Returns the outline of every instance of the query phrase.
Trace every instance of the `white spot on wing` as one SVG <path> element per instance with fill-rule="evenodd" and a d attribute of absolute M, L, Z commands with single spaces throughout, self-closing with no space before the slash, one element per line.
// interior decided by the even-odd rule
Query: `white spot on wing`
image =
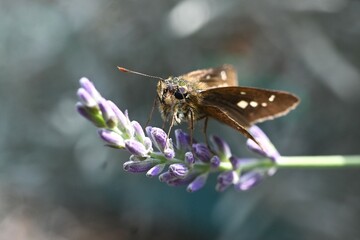
<path fill-rule="evenodd" d="M 206 78 L 208 80 L 212 77 L 209 75 L 207 75 Z"/>
<path fill-rule="evenodd" d="M 251 101 L 250 104 L 250 106 L 255 107 L 259 106 L 257 105 L 259 104 L 255 101 Z"/>
<path fill-rule="evenodd" d="M 262 102 L 264 103 L 261 103 L 262 108 L 263 107 L 267 107 L 267 103 L 266 102 Z"/>
<path fill-rule="evenodd" d="M 275 97 L 275 95 L 271 95 L 269 98 L 269 101 L 272 102 L 274 101 Z"/>
<path fill-rule="evenodd" d="M 246 92 L 241 91 L 240 94 L 242 95 L 246 95 Z"/>
<path fill-rule="evenodd" d="M 227 81 L 227 76 L 225 71 L 221 71 L 220 74 L 221 79 L 225 81 L 226 79 Z"/>
<path fill-rule="evenodd" d="M 238 106 L 243 109 L 244 109 L 248 106 L 248 102 L 247 102 L 243 100 L 242 100 L 238 102 L 237 105 Z"/>

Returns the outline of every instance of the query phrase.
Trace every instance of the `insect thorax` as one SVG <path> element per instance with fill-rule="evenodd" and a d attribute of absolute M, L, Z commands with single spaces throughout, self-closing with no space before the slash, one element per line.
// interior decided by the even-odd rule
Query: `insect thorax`
<path fill-rule="evenodd" d="M 170 77 L 167 79 L 159 82 L 157 88 L 158 97 L 160 102 L 159 107 L 162 117 L 166 121 L 170 121 L 174 118 L 174 124 L 196 118 L 197 109 L 196 108 L 192 101 L 196 95 L 196 87 L 191 83 L 179 77 Z"/>

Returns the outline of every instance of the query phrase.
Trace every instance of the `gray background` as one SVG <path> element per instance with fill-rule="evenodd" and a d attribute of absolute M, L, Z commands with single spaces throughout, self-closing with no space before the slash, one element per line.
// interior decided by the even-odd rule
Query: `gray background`
<path fill-rule="evenodd" d="M 104 147 L 93 126 L 77 115 L 74 107 L 79 77 L 88 76 L 105 97 L 114 101 L 123 109 L 129 109 L 130 117 L 144 124 L 150 111 L 155 94 L 156 80 L 122 73 L 115 69 L 117 65 L 160 76 L 179 75 L 192 70 L 230 63 L 236 67 L 241 85 L 287 90 L 301 96 L 302 104 L 287 117 L 260 124 L 283 155 L 309 155 L 358 154 L 360 134 L 359 122 L 360 60 L 360 2 L 348 0 L 282 0 L 226 1 L 204 0 L 171 1 L 163 0 L 144 1 L 78 0 L 49 1 L 31 0 L 2 0 L 0 7 L 0 239 L 51 239 L 60 240 L 105 239 L 341 239 L 359 239 L 360 210 L 359 169 L 308 170 L 282 170 L 249 192 L 235 192 L 232 188 L 223 193 L 214 192 L 215 177 L 210 178 L 206 187 L 199 192 L 190 194 L 183 188 L 170 188 L 154 179 L 123 172 L 122 165 L 129 157 L 128 153 Z M 234 154 L 241 156 L 251 155 L 243 146 L 245 138 L 231 129 L 211 120 L 208 132 L 218 134 L 230 143 Z M 160 115 L 156 113 L 150 125 L 161 126 Z M 201 139 L 201 124 L 197 124 L 196 136 Z"/>

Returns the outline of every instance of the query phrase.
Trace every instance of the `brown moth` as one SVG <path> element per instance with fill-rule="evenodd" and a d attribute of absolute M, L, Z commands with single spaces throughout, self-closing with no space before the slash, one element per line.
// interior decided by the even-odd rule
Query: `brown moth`
<path fill-rule="evenodd" d="M 170 122 L 170 128 L 174 125 L 184 121 L 189 123 L 192 130 L 194 122 L 204 118 L 206 122 L 209 117 L 213 118 L 235 129 L 254 141 L 257 142 L 247 129 L 253 124 L 285 115 L 299 104 L 299 98 L 288 92 L 238 86 L 236 70 L 230 65 L 224 65 L 220 67 L 198 70 L 176 77 L 170 77 L 165 79 L 136 72 L 121 67 L 117 67 L 124 72 L 129 72 L 149 77 L 156 78 L 160 80 L 157 85 L 158 105 L 163 119 Z"/>

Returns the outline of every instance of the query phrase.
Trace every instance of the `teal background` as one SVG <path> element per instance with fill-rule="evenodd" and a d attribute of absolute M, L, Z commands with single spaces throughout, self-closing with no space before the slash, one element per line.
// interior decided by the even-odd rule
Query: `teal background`
<path fill-rule="evenodd" d="M 240 85 L 291 91 L 302 98 L 301 105 L 287 116 L 258 125 L 268 134 L 280 152 L 285 155 L 333 155 L 359 154 L 360 123 L 360 2 L 349 0 L 270 0 L 240 1 L 187 0 L 183 1 L 165 0 L 144 1 L 86 0 L 43 1 L 39 0 L 4 0 L 0 4 L 0 239 L 32 240 L 47 239 L 55 240 L 128 239 L 315 239 L 359 239 L 360 207 L 359 169 L 301 169 L 283 170 L 248 192 L 239 192 L 229 189 L 223 193 L 215 193 L 216 176 L 211 177 L 205 188 L 189 195 L 183 187 L 173 188 L 145 176 L 123 172 L 122 165 L 130 157 L 127 152 L 106 148 L 97 136 L 96 129 L 75 112 L 76 94 L 79 79 L 84 76 L 92 80 L 103 96 L 114 101 L 122 110 L 129 109 L 130 118 L 145 124 L 156 93 L 156 80 L 119 72 L 116 65 L 159 76 L 179 75 L 200 68 L 214 67 L 226 63 L 233 64 L 238 71 Z M 208 133 L 216 134 L 227 140 L 236 156 L 254 156 L 244 148 L 245 139 L 239 133 L 214 121 L 210 121 Z M 202 122 L 196 125 L 195 138 L 202 140 Z M 159 114 L 155 112 L 151 125 L 162 126 Z"/>

